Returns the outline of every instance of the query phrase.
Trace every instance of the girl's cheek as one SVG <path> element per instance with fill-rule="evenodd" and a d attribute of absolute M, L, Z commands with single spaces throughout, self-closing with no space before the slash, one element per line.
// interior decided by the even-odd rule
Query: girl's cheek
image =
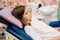
<path fill-rule="evenodd" d="M 24 20 L 31 20 L 31 17 L 27 15 L 28 16 L 24 16 Z"/>

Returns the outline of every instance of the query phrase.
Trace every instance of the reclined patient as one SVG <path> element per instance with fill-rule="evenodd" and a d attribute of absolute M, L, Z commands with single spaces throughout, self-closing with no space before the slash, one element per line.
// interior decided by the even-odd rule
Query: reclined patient
<path fill-rule="evenodd" d="M 44 23 L 34 18 L 33 19 L 27 8 L 25 6 L 22 5 L 17 7 L 12 10 L 12 15 L 17 18 L 18 20 L 21 21 L 22 24 L 23 25 L 21 29 L 21 28 L 15 25 L 10 24 L 10 26 L 8 27 L 8 29 L 14 30 L 16 33 L 19 34 L 19 36 L 21 36 L 22 37 L 22 40 L 54 40 L 56 36 L 56 38 L 60 39 L 60 33 L 51 27 L 49 26 Z M 21 40 L 21 39 L 18 39 Z M 25 33 L 25 32 L 27 32 Z M 22 34 L 22 33 L 24 33 Z M 26 33 L 28 33 L 26 34 Z M 28 35 L 30 35 L 28 36 Z M 24 36 L 26 36 L 24 37 Z M 15 29 L 14 29 L 15 28 Z M 21 32 L 22 32 L 22 33 Z M 28 35 L 27 34 L 28 34 Z M 59 37 L 59 38 L 58 37 Z"/>
<path fill-rule="evenodd" d="M 57 36 L 59 36 L 60 38 L 60 33 L 53 28 L 38 20 L 34 18 L 32 18 L 32 17 L 28 10 L 25 6 L 20 6 L 16 7 L 12 12 L 12 15 L 22 22 L 24 25 L 25 32 L 33 38 L 33 40 L 51 40 L 55 37 L 59 39 Z"/>

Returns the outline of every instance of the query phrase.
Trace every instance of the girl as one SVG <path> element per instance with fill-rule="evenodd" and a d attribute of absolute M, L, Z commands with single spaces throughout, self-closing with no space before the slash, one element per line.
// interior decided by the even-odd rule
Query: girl
<path fill-rule="evenodd" d="M 60 36 L 60 33 L 51 27 L 40 21 L 34 18 L 33 19 L 27 8 L 26 7 L 21 5 L 22 6 L 19 6 L 14 9 L 13 8 L 12 15 L 18 19 L 19 20 L 20 20 L 23 25 L 23 29 L 25 29 L 25 32 L 33 38 L 33 40 L 50 40 L 55 37 L 58 36 L 59 36 L 60 38 L 59 34 Z M 28 40 L 29 40 L 29 39 L 28 38 Z"/>

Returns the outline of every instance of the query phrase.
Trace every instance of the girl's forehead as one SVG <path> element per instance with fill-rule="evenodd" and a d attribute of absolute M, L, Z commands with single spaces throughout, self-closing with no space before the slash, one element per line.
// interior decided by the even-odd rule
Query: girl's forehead
<path fill-rule="evenodd" d="M 25 12 L 29 12 L 27 5 L 25 8 Z"/>
<path fill-rule="evenodd" d="M 25 11 L 24 14 L 28 11 L 25 7 Z"/>

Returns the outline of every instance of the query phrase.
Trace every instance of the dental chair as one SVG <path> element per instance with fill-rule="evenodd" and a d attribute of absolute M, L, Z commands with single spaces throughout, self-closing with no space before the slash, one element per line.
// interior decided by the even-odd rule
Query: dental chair
<path fill-rule="evenodd" d="M 28 36 L 29 38 L 29 40 L 32 40 L 32 38 L 27 35 L 27 34 L 21 31 L 22 25 L 22 23 L 17 19 L 13 16 L 11 15 L 11 11 L 13 11 L 9 8 L 4 8 L 4 9 L 0 11 L 0 22 L 6 24 L 7 25 L 6 32 L 7 37 L 6 40 L 28 40 Z M 26 37 L 24 37 L 25 34 Z"/>
<path fill-rule="evenodd" d="M 8 8 L 4 8 L 4 9 L 0 11 L 0 22 L 5 24 L 8 25 L 7 29 L 6 30 L 7 32 L 19 39 L 21 39 L 19 35 L 15 32 L 14 33 L 13 29 L 8 28 L 10 25 L 11 27 L 11 24 L 15 25 L 19 27 L 22 27 L 21 22 L 12 16 L 11 13 L 12 10 Z M 14 21 L 14 22 L 13 23 L 13 21 Z M 17 22 L 16 23 L 16 21 L 17 21 Z M 13 27 L 13 26 L 12 25 L 12 27 Z M 16 30 L 17 30 L 17 29 L 16 28 Z"/>

